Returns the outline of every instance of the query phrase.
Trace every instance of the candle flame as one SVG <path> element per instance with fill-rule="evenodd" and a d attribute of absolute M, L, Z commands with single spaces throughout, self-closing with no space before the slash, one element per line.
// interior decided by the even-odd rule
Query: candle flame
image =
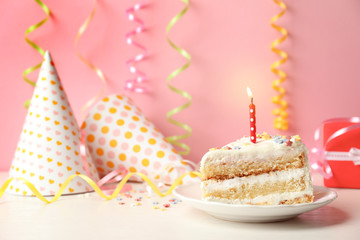
<path fill-rule="evenodd" d="M 247 93 L 249 98 L 253 98 L 253 95 L 251 90 L 248 86 L 247 89 Z"/>

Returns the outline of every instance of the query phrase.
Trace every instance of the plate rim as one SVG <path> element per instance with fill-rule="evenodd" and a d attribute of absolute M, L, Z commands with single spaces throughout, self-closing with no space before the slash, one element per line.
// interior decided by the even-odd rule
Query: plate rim
<path fill-rule="evenodd" d="M 187 184 L 178 186 L 174 189 L 173 194 L 178 197 L 185 201 L 193 202 L 194 203 L 210 205 L 217 206 L 232 208 L 254 208 L 258 209 L 279 208 L 295 208 L 311 206 L 315 207 L 316 206 L 323 206 L 328 204 L 335 200 L 338 196 L 338 195 L 335 191 L 328 188 L 324 186 L 313 185 L 314 190 L 317 189 L 320 191 L 322 190 L 328 193 L 330 197 L 309 203 L 292 204 L 274 205 L 262 205 L 240 204 L 231 204 L 219 202 L 205 201 L 206 200 L 192 198 L 185 196 L 179 193 L 178 190 L 185 187 L 189 187 L 191 185 L 200 184 L 200 182 L 193 182 Z M 200 192 L 200 187 L 199 190 Z"/>

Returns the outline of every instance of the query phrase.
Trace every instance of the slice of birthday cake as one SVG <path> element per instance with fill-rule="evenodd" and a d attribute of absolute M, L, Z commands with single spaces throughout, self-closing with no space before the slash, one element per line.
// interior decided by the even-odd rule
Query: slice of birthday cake
<path fill-rule="evenodd" d="M 265 133 L 257 136 L 257 142 L 253 143 L 246 137 L 231 143 L 222 148 L 216 148 L 212 149 L 204 155 L 201 161 L 201 168 L 202 180 L 201 184 L 203 200 L 223 202 L 234 204 L 278 205 L 283 204 L 290 204 L 307 203 L 313 201 L 313 191 L 306 146 L 303 144 L 298 135 L 292 137 L 276 136 L 272 136 Z"/>

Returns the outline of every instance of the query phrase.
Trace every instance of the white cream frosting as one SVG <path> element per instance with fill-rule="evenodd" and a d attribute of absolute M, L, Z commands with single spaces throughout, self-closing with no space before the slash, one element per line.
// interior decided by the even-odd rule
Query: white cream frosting
<path fill-rule="evenodd" d="M 297 180 L 305 175 L 305 168 L 300 168 L 296 169 L 292 169 L 285 171 L 281 171 L 273 172 L 257 175 L 253 175 L 246 177 L 237 177 L 230 179 L 223 180 L 219 180 L 213 179 L 207 180 L 207 191 L 210 192 L 222 190 L 227 189 L 240 185 L 249 184 L 247 185 L 259 184 L 263 184 L 267 182 L 281 181 L 285 181 L 291 179 Z"/>
<path fill-rule="evenodd" d="M 201 161 L 201 167 L 206 163 L 218 163 L 227 162 L 229 163 L 243 160 L 264 161 L 271 159 L 275 159 L 281 157 L 297 157 L 304 153 L 307 155 L 308 151 L 305 145 L 299 140 L 295 140 L 295 137 L 291 137 L 292 145 L 288 146 L 285 142 L 280 144 L 273 138 L 267 140 L 260 138 L 258 138 L 256 143 L 251 143 L 249 137 L 244 137 L 236 141 L 228 144 L 222 148 L 209 151 L 203 157 Z M 227 147 L 231 148 L 230 150 L 226 149 Z"/>

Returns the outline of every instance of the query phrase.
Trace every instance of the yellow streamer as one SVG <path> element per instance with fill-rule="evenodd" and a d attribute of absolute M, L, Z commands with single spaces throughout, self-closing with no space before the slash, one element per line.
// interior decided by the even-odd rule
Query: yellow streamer
<path fill-rule="evenodd" d="M 25 41 L 43 56 L 44 56 L 45 51 L 39 46 L 29 39 L 28 36 L 29 34 L 43 25 L 49 18 L 51 14 L 51 12 L 47 6 L 40 0 L 35 0 L 37 3 L 43 10 L 46 14 L 45 18 L 39 22 L 29 27 L 25 32 Z M 23 73 L 23 78 L 25 82 L 35 87 L 36 84 L 37 83 L 27 78 L 27 75 L 39 68 L 40 68 L 42 62 L 40 62 L 40 63 L 32 67 L 26 69 Z M 25 108 L 28 108 L 30 104 L 30 100 L 27 100 L 24 105 Z"/>
<path fill-rule="evenodd" d="M 191 57 L 189 53 L 172 42 L 169 37 L 169 33 L 175 23 L 188 11 L 189 7 L 189 0 L 182 0 L 186 5 L 184 9 L 177 15 L 171 20 L 167 27 L 166 32 L 167 40 L 171 47 L 175 50 L 185 58 L 187 59 L 187 63 L 181 67 L 172 72 L 167 78 L 167 84 L 170 90 L 182 96 L 188 100 L 184 105 L 177 107 L 173 109 L 167 113 L 167 119 L 170 123 L 180 127 L 184 129 L 188 133 L 181 135 L 170 136 L 166 138 L 168 141 L 174 145 L 181 147 L 185 151 L 180 151 L 179 154 L 183 155 L 187 155 L 190 151 L 190 147 L 184 143 L 178 141 L 191 136 L 192 130 L 190 126 L 186 124 L 182 123 L 171 118 L 174 115 L 187 108 L 191 105 L 192 98 L 190 94 L 175 87 L 170 84 L 171 80 L 189 67 L 191 62 Z"/>
<path fill-rule="evenodd" d="M 162 197 L 166 196 L 172 193 L 175 188 L 182 183 L 183 178 L 189 175 L 192 177 L 197 177 L 195 176 L 201 177 L 201 174 L 198 172 L 191 172 L 185 173 L 175 180 L 168 190 L 164 193 L 160 191 L 152 181 L 145 175 L 141 173 L 135 172 L 137 173 L 131 173 L 127 174 L 117 186 L 111 195 L 106 195 L 96 184 L 92 179 L 85 175 L 73 175 L 69 176 L 61 186 L 57 193 L 53 197 L 51 200 L 47 200 L 36 188 L 33 184 L 24 178 L 19 177 L 17 178 L 11 178 L 7 179 L 0 189 L 0 199 L 11 182 L 16 179 L 22 181 L 32 192 L 37 198 L 46 203 L 52 203 L 59 199 L 65 190 L 67 186 L 73 179 L 77 177 L 81 178 L 88 183 L 99 196 L 106 199 L 106 200 L 110 200 L 116 197 L 120 192 L 123 187 L 130 178 L 131 176 L 136 175 L 140 176 L 153 190 L 157 194 Z"/>
<path fill-rule="evenodd" d="M 107 81 L 104 74 L 101 69 L 100 69 L 93 64 L 91 62 L 81 55 L 78 49 L 78 43 L 80 38 L 86 30 L 87 29 L 89 24 L 92 20 L 96 12 L 97 6 L 97 0 L 94 0 L 94 6 L 90 14 L 85 21 L 80 27 L 75 39 L 75 43 L 76 53 L 80 60 L 86 64 L 90 69 L 94 71 L 101 80 L 103 84 L 103 86 L 97 95 L 96 95 L 89 100 L 88 101 L 81 109 L 81 119 L 84 120 L 86 116 L 86 111 L 96 102 L 101 98 L 106 91 Z"/>
<path fill-rule="evenodd" d="M 284 130 L 288 130 L 288 121 L 287 119 L 288 115 L 287 111 L 288 105 L 287 101 L 283 99 L 286 93 L 285 88 L 280 86 L 285 81 L 287 76 L 285 72 L 277 68 L 286 62 L 288 58 L 288 54 L 285 52 L 277 48 L 278 45 L 287 39 L 288 33 L 286 29 L 275 24 L 276 21 L 285 14 L 286 10 L 286 4 L 278 0 L 273 1 L 282 8 L 282 11 L 278 14 L 271 18 L 271 26 L 282 34 L 282 37 L 272 42 L 271 46 L 271 50 L 282 58 L 279 60 L 274 62 L 271 66 L 271 71 L 279 77 L 279 78 L 273 81 L 272 86 L 279 94 L 272 98 L 272 102 L 279 106 L 278 108 L 274 109 L 272 113 L 275 115 L 274 126 L 275 129 Z"/>

